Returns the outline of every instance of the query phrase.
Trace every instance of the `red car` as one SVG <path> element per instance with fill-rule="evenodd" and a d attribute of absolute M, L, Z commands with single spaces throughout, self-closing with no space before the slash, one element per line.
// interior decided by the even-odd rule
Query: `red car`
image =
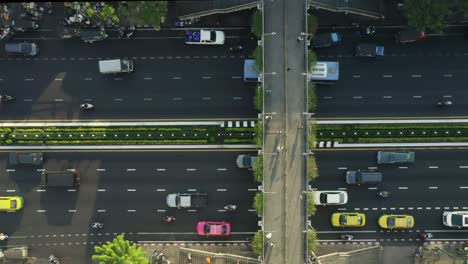
<path fill-rule="evenodd" d="M 230 235 L 231 231 L 231 224 L 228 222 L 221 222 L 203 221 L 199 221 L 197 225 L 197 233 L 202 236 L 226 236 Z"/>

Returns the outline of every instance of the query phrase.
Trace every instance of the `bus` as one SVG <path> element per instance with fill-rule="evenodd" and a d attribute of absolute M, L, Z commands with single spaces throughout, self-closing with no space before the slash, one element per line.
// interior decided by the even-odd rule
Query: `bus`
<path fill-rule="evenodd" d="M 311 80 L 317 83 L 322 84 L 332 84 L 339 80 L 339 62 L 322 61 L 318 61 L 312 68 L 312 70 L 308 75 L 309 80 Z"/>

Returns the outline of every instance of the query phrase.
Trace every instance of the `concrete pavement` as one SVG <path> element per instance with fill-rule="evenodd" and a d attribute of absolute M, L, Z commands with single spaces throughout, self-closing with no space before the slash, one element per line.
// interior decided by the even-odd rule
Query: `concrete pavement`
<path fill-rule="evenodd" d="M 273 116 L 264 125 L 264 180 L 263 184 L 264 192 L 264 232 L 265 236 L 264 255 L 264 263 L 305 263 L 307 256 L 306 240 L 307 221 L 305 209 L 306 205 L 306 199 L 303 195 L 306 189 L 306 158 L 303 154 L 306 150 L 306 116 L 302 113 L 307 112 L 307 105 L 305 100 L 307 96 L 306 79 L 304 73 L 306 69 L 306 43 L 300 39 L 301 33 L 306 31 L 305 27 L 306 7 L 304 1 L 264 1 L 264 11 L 264 88 L 271 89 L 271 93 L 264 93 L 264 114 Z M 282 131 L 282 133 L 271 133 L 274 131 Z"/>

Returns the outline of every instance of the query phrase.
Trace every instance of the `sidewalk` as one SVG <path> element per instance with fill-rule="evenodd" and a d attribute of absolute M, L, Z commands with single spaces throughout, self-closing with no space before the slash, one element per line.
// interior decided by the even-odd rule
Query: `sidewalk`
<path fill-rule="evenodd" d="M 209 258 L 212 264 L 260 264 L 252 250 L 250 243 L 238 243 L 218 245 L 199 245 L 203 243 L 201 241 L 200 244 L 167 245 L 161 244 L 141 244 L 143 250 L 147 252 L 150 257 L 154 251 L 161 253 L 161 251 L 171 264 L 207 264 L 207 258 Z"/>

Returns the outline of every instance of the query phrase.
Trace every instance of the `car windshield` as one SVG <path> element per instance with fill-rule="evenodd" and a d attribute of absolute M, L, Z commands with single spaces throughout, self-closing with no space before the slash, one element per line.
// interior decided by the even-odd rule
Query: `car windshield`
<path fill-rule="evenodd" d="M 339 219 L 340 225 L 346 225 L 347 221 L 347 216 L 345 215 L 341 215 Z"/>
<path fill-rule="evenodd" d="M 387 226 L 390 227 L 394 227 L 395 225 L 395 218 L 393 217 L 388 217 L 387 222 Z"/>
<path fill-rule="evenodd" d="M 227 234 L 227 226 L 223 225 L 221 228 L 222 235 L 223 234 Z"/>
<path fill-rule="evenodd" d="M 11 200 L 10 203 L 10 207 L 11 209 L 15 209 L 17 206 L 17 201 L 15 200 Z"/>
<path fill-rule="evenodd" d="M 322 203 L 327 203 L 327 194 L 325 193 L 321 193 L 319 199 L 321 204 Z"/>
<path fill-rule="evenodd" d="M 216 32 L 215 31 L 211 31 L 210 34 L 210 40 L 214 42 L 216 41 Z"/>
<path fill-rule="evenodd" d="M 211 226 L 209 224 L 205 224 L 204 227 L 204 233 L 206 234 L 210 234 L 210 232 Z"/>
<path fill-rule="evenodd" d="M 452 225 L 457 226 L 462 226 L 463 222 L 463 217 L 460 215 L 453 214 L 452 217 Z"/>

